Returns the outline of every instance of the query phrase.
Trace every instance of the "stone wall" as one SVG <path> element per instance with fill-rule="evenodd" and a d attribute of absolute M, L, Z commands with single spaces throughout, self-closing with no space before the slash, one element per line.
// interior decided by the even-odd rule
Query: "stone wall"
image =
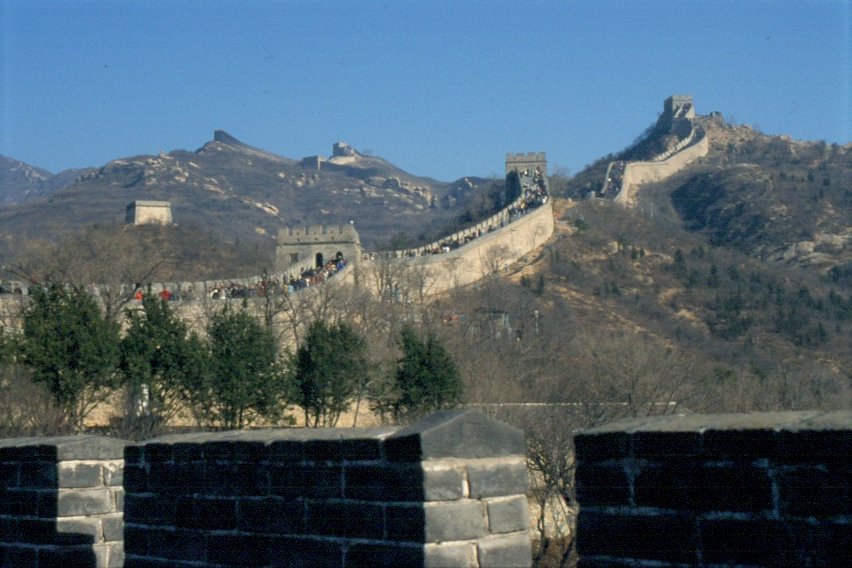
<path fill-rule="evenodd" d="M 125 546 L 127 567 L 364 566 L 520 567 L 532 564 L 525 493 L 528 487 L 523 433 L 472 411 L 442 411 L 408 428 L 245 431 L 163 437 L 126 450 Z"/>
<path fill-rule="evenodd" d="M 24 438 L 0 440 L 0 566 L 20 568 L 40 568 L 57 566 L 89 568 L 110 568 L 123 566 L 123 495 L 122 482 L 124 441 L 97 436 L 70 436 L 51 438 Z"/>
<path fill-rule="evenodd" d="M 639 185 L 663 180 L 677 172 L 687 165 L 708 154 L 709 148 L 708 137 L 703 132 L 696 135 L 697 141 L 667 159 L 659 161 L 637 162 L 629 162 L 624 169 L 621 189 L 615 199 L 616 202 L 629 206 L 635 206 L 635 192 Z"/>
<path fill-rule="evenodd" d="M 455 287 L 471 284 L 504 269 L 509 265 L 527 255 L 550 238 L 554 230 L 552 202 L 548 202 L 523 215 L 516 217 L 510 216 L 507 209 L 480 223 L 424 247 L 402 251 L 394 251 L 395 258 L 390 261 L 389 271 L 417 281 L 418 293 L 426 296 L 444 293 Z M 425 252 L 445 241 L 462 241 L 475 232 L 482 233 L 464 246 L 439 254 L 426 254 Z M 373 258 L 363 262 L 362 273 L 384 269 L 380 258 Z M 361 281 L 368 283 L 376 281 L 367 273 Z"/>
<path fill-rule="evenodd" d="M 672 416 L 630 421 L 593 429 L 574 438 L 577 459 L 576 486 L 580 511 L 577 532 L 580 568 L 653 566 L 658 567 L 755 567 L 762 566 L 833 567 L 848 565 L 852 539 L 852 507 L 849 500 L 852 482 L 852 411 L 833 412 L 793 412 L 756 414 Z"/>
<path fill-rule="evenodd" d="M 317 255 L 321 255 L 324 262 L 332 261 L 339 252 L 351 262 L 357 263 L 361 256 L 361 248 L 360 239 L 353 225 L 317 225 L 306 227 L 287 227 L 278 232 L 275 264 L 278 271 L 286 270 L 294 264 L 308 262 L 316 266 Z"/>

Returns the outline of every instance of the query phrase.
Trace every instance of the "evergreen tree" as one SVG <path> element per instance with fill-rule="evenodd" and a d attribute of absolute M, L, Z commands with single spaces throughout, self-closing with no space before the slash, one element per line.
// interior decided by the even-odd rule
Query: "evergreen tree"
<path fill-rule="evenodd" d="M 206 375 L 201 381 L 200 387 L 192 392 L 192 406 L 200 420 L 209 426 L 225 429 L 240 429 L 259 418 L 275 422 L 282 419 L 289 393 L 286 377 L 275 359 L 275 343 L 273 335 L 244 310 L 236 311 L 226 305 L 222 311 L 214 315 L 207 329 L 209 358 Z"/>
<path fill-rule="evenodd" d="M 142 301 L 143 310 L 127 310 L 126 315 L 129 324 L 127 333 L 121 342 L 121 357 L 120 368 L 131 396 L 132 414 L 140 410 L 145 414 L 150 414 L 154 419 L 167 421 L 179 408 L 181 403 L 188 401 L 193 393 L 202 388 L 207 360 L 205 347 L 196 334 L 189 334 L 185 323 L 173 313 L 166 301 L 152 294 L 146 294 Z"/>
<path fill-rule="evenodd" d="M 97 404 L 104 401 L 120 383 L 116 370 L 119 359 L 119 332 L 117 324 L 103 315 L 95 300 L 81 288 L 52 284 L 46 289 L 32 288 L 33 297 L 23 313 L 23 337 L 20 348 L 24 363 L 31 368 L 34 381 L 44 384 L 50 393 L 56 406 L 63 412 L 66 425 L 78 430 L 82 428 L 84 420 Z"/>
<path fill-rule="evenodd" d="M 400 344 L 402 355 L 398 361 L 395 377 L 395 385 L 398 397 L 393 404 L 393 415 L 397 418 L 420 416 L 438 409 L 459 404 L 462 396 L 462 386 L 458 371 L 448 352 L 432 333 L 427 334 L 425 341 L 420 338 L 411 326 L 405 325 L 401 331 Z"/>
<path fill-rule="evenodd" d="M 330 325 L 318 319 L 310 325 L 304 343 L 298 350 L 293 360 L 296 393 L 294 402 L 303 408 L 306 425 L 312 427 L 334 427 L 340 416 L 348 407 L 368 371 L 365 341 L 351 327 L 344 323 Z"/>

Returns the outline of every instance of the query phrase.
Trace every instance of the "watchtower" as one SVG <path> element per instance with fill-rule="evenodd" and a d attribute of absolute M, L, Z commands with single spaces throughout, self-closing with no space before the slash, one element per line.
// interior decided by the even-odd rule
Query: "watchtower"
<path fill-rule="evenodd" d="M 137 200 L 127 205 L 126 210 L 126 223 L 135 225 L 146 224 L 157 224 L 168 225 L 172 224 L 172 214 L 170 202 L 162 201 L 151 201 Z"/>
<path fill-rule="evenodd" d="M 532 173 L 538 169 L 541 174 L 546 177 L 547 173 L 547 161 L 545 152 L 528 152 L 528 153 L 506 154 L 506 174 L 515 171 L 522 173 L 526 170 Z"/>
<path fill-rule="evenodd" d="M 279 231 L 276 248 L 276 270 L 282 270 L 291 265 L 297 263 L 312 260 L 315 266 L 321 265 L 340 256 L 353 263 L 359 263 L 361 255 L 361 242 L 353 224 L 340 225 L 317 225 L 306 227 L 285 227 Z"/>
<path fill-rule="evenodd" d="M 695 117 L 695 112 L 692 95 L 672 95 L 665 100 L 664 105 L 664 113 L 672 118 L 686 118 L 691 119 Z"/>

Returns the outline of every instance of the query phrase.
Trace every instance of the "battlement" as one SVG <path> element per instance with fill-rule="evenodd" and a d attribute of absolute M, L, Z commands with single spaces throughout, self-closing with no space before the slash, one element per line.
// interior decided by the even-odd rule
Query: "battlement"
<path fill-rule="evenodd" d="M 330 240 L 348 242 L 360 241 L 353 224 L 344 224 L 342 225 L 322 225 L 300 226 L 289 226 L 282 228 L 279 232 L 279 243 L 283 239 L 287 240 L 298 239 Z"/>
<path fill-rule="evenodd" d="M 546 175 L 547 171 L 547 165 L 546 152 L 529 152 L 525 153 L 506 153 L 506 174 L 515 171 L 521 172 L 525 170 L 532 170 L 539 169 L 542 174 Z"/>

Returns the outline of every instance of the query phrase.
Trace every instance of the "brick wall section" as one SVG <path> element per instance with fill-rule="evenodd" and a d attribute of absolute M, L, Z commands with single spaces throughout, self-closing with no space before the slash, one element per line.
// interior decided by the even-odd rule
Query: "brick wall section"
<path fill-rule="evenodd" d="M 67 568 L 112 568 L 123 566 L 123 499 L 122 478 L 124 441 L 98 436 L 69 436 L 50 438 L 24 438 L 0 440 L 0 565 L 19 568 L 42 568 L 62 565 Z"/>
<path fill-rule="evenodd" d="M 575 438 L 577 466 L 576 486 L 580 510 L 577 532 L 581 568 L 650 566 L 663 567 L 784 566 L 807 567 L 848 565 L 852 530 L 850 487 L 852 480 L 852 411 L 799 412 L 657 417 L 614 424 L 582 433 Z"/>
<path fill-rule="evenodd" d="M 245 431 L 165 437 L 125 449 L 125 567 L 176 567 L 415 566 L 470 568 L 530 566 L 531 556 L 525 493 L 528 488 L 523 433 L 471 410 L 440 412 L 408 428 Z"/>

